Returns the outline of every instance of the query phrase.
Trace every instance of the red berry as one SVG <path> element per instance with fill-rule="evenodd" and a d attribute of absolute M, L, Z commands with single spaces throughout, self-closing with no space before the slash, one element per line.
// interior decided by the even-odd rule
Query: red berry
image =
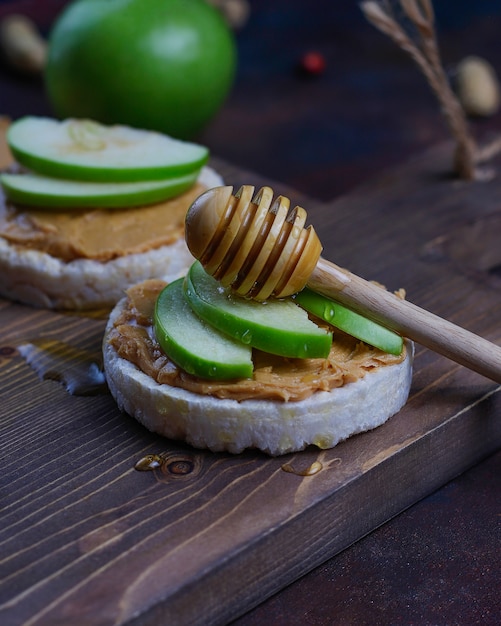
<path fill-rule="evenodd" d="M 300 69 L 305 73 L 311 75 L 318 75 L 324 72 L 326 68 L 326 62 L 324 56 L 320 52 L 314 51 L 309 51 L 303 55 L 300 61 Z"/>

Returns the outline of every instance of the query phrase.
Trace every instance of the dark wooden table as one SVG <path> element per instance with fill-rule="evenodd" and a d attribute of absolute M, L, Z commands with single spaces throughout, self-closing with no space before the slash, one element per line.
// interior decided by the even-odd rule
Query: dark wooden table
<path fill-rule="evenodd" d="M 255 0 L 249 23 L 238 34 L 240 65 L 235 87 L 225 106 L 200 137 L 218 158 L 324 203 L 331 201 L 449 138 L 436 103 L 425 82 L 407 57 L 364 21 L 356 2 L 335 3 L 328 0 L 313 3 Z M 310 625 L 351 624 L 497 624 L 501 622 L 500 520 L 501 455 L 498 451 L 293 583 L 234 622 L 240 626 L 259 624 Z M 442 53 L 446 67 L 451 68 L 464 56 L 475 53 L 489 59 L 501 74 L 501 8 L 496 1 L 454 2 L 435 2 Z M 16 117 L 25 114 L 51 114 L 40 79 L 22 77 L 3 68 L 0 72 L 0 113 Z M 22 2 L 0 3 L 2 14 L 18 7 L 32 13 L 45 30 L 64 2 Z M 322 75 L 306 77 L 297 72 L 297 64 L 305 51 L 316 49 L 326 58 L 326 70 Z M 500 114 L 489 119 L 471 122 L 480 137 L 501 129 Z M 363 256 L 354 270 L 364 272 Z M 433 466 L 422 470 L 433 473 Z"/>

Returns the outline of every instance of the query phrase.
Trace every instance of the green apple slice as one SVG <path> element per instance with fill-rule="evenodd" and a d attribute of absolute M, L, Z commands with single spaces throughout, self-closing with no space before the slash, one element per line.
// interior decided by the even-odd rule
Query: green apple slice
<path fill-rule="evenodd" d="M 403 338 L 396 333 L 328 298 L 306 287 L 300 292 L 294 296 L 294 300 L 307 311 L 337 328 L 368 344 L 395 355 L 399 355 L 403 348 Z"/>
<path fill-rule="evenodd" d="M 187 190 L 195 183 L 198 173 L 194 173 L 166 180 L 124 183 L 85 182 L 51 178 L 32 173 L 22 174 L 13 174 L 5 173 L 0 175 L 0 182 L 8 199 L 19 204 L 51 209 L 90 208 L 94 207 L 107 208 L 124 208 L 149 204 L 162 201 L 176 196 Z"/>
<path fill-rule="evenodd" d="M 183 277 L 163 288 L 157 299 L 154 314 L 154 324 L 155 334 L 160 345 L 170 359 L 188 373 L 207 379 L 226 379 L 247 378 L 252 376 L 253 366 L 250 347 L 225 336 L 201 320 L 192 310 L 183 293 Z"/>
<path fill-rule="evenodd" d="M 93 121 L 71 119 L 60 121 L 50 118 L 26 116 L 11 124 L 7 132 L 7 141 L 15 159 L 25 167 L 39 173 L 60 178 L 101 182 L 129 182 L 164 179 L 198 171 L 208 160 L 209 152 L 207 148 L 198 144 L 175 139 L 157 132 L 141 130 L 125 126 L 105 126 Z"/>
<path fill-rule="evenodd" d="M 205 271 L 198 261 L 191 266 L 185 281 L 185 294 L 192 308 L 198 316 L 222 332 L 244 343 L 266 352 L 292 358 L 324 358 L 329 355 L 333 336 L 310 320 L 306 312 L 289 299 L 258 302 L 240 297 L 223 287 Z"/>

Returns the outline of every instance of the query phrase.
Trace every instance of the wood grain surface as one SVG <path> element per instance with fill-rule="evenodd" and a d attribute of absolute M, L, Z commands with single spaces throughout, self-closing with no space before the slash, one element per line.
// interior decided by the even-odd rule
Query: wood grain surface
<path fill-rule="evenodd" d="M 99 379 L 100 343 L 105 321 L 104 311 L 92 316 L 42 311 L 1 300 L 0 305 L 1 483 L 0 556 L 0 623 L 11 625 L 212 624 L 227 623 L 307 572 L 501 446 L 500 394 L 496 384 L 418 345 L 410 400 L 401 412 L 375 431 L 351 438 L 330 451 L 309 450 L 277 459 L 251 452 L 238 456 L 208 453 L 152 435 L 127 416 L 121 414 Z M 450 146 L 444 144 L 330 204 L 318 203 L 254 174 L 214 160 L 228 184 L 267 184 L 305 207 L 324 244 L 324 256 L 368 279 L 381 281 L 390 289 L 406 288 L 408 300 L 501 345 L 501 254 L 499 250 L 501 178 L 485 183 L 461 183 L 449 177 Z M 147 472 L 134 469 L 146 455 L 154 455 L 160 466 Z M 301 475 L 316 461 L 322 465 L 317 474 Z M 76 393 L 68 393 L 67 384 L 76 384 Z"/>

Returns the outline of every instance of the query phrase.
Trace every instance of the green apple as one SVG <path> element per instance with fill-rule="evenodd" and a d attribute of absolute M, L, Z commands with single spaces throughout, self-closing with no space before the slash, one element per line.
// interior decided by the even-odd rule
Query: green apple
<path fill-rule="evenodd" d="M 11 124 L 7 132 L 8 145 L 16 160 L 22 165 L 39 173 L 56 177 L 99 182 L 129 182 L 168 178 L 198 171 L 208 160 L 209 151 L 206 147 L 189 142 L 177 140 L 157 132 L 140 130 L 124 126 L 105 126 L 90 120 L 69 119 L 61 122 L 50 118 L 27 116 Z"/>
<path fill-rule="evenodd" d="M 12 174 L 6 173 L 0 174 L 0 182 L 8 199 L 19 204 L 51 209 L 92 208 L 92 207 L 109 208 L 125 208 L 159 202 L 176 196 L 191 188 L 197 179 L 198 172 L 166 180 L 124 183 L 104 183 L 58 179 L 32 173 L 20 174 Z"/>
<path fill-rule="evenodd" d="M 174 137 L 190 138 L 196 135 L 218 111 L 232 85 L 236 68 L 236 48 L 234 35 L 219 11 L 204 0 L 75 0 L 63 10 L 50 33 L 45 75 L 46 90 L 56 116 L 62 117 L 88 118 L 105 123 L 119 123 L 141 128 L 158 130 Z"/>
<path fill-rule="evenodd" d="M 248 345 L 266 352 L 292 358 L 327 358 L 332 344 L 332 335 L 309 320 L 307 313 L 290 299 L 274 300 L 259 302 L 237 296 L 228 289 L 223 288 L 215 279 L 205 272 L 198 260 L 190 268 L 185 281 L 185 295 L 195 313 L 205 321 L 220 331 Z"/>
<path fill-rule="evenodd" d="M 336 302 L 306 287 L 300 292 L 294 296 L 294 300 L 307 311 L 337 328 L 368 344 L 395 355 L 399 355 L 403 348 L 403 340 L 400 335 L 374 322 Z"/>
<path fill-rule="evenodd" d="M 185 371 L 196 376 L 209 379 L 224 379 L 247 378 L 252 376 L 253 366 L 250 347 L 223 334 L 201 320 L 192 310 L 183 293 L 183 277 L 163 288 L 157 299 L 154 312 L 154 328 L 156 337 L 162 349 L 169 358 Z"/>

